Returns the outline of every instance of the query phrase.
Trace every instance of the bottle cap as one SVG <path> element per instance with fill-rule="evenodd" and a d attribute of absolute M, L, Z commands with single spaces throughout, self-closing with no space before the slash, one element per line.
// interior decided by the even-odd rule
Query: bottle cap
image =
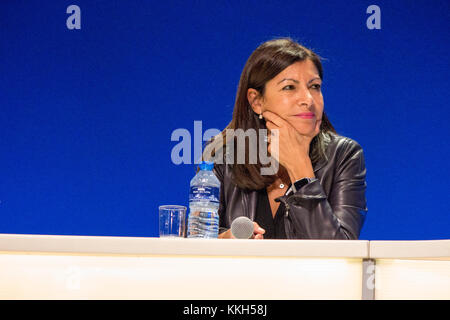
<path fill-rule="evenodd" d="M 214 162 L 204 161 L 202 161 L 199 166 L 200 168 L 200 170 L 212 171 L 214 166 Z"/>

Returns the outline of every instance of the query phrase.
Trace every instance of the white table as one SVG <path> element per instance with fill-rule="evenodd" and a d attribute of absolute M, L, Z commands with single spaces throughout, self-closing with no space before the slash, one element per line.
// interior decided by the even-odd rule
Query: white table
<path fill-rule="evenodd" d="M 150 238 L 20 235 L 2 234 L 0 238 L 0 299 L 291 299 L 360 299 L 362 290 L 362 261 L 368 254 L 369 241 L 287 240 L 240 240 L 168 239 Z"/>
<path fill-rule="evenodd" d="M 185 299 L 190 300 L 205 299 L 236 300 L 291 299 L 450 299 L 450 240 L 424 241 L 278 240 L 225 240 L 141 238 L 0 234 L 0 299 Z"/>
<path fill-rule="evenodd" d="M 450 299 L 450 240 L 432 240 L 428 241 L 370 241 L 370 258 L 374 261 L 375 277 L 375 299 Z"/>

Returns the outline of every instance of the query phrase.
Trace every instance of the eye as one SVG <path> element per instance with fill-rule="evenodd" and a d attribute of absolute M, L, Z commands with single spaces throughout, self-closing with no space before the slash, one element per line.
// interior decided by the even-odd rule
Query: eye
<path fill-rule="evenodd" d="M 284 89 L 281 90 L 291 90 L 295 89 L 295 86 L 291 85 L 288 85 L 282 88 Z"/>
<path fill-rule="evenodd" d="M 321 84 L 313 84 L 311 87 L 316 90 L 320 90 L 321 88 Z"/>

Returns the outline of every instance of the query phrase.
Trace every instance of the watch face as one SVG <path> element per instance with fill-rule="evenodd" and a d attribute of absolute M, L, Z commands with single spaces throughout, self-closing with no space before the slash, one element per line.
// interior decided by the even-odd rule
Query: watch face
<path fill-rule="evenodd" d="M 303 179 L 296 181 L 295 184 L 296 189 L 298 190 L 305 185 L 309 183 L 309 182 L 308 178 L 303 178 Z"/>

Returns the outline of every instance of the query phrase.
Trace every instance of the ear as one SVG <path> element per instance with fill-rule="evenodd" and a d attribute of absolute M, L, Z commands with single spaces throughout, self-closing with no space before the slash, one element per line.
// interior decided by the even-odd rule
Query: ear
<path fill-rule="evenodd" d="M 255 89 L 251 88 L 249 88 L 247 92 L 247 99 L 251 107 L 255 113 L 260 114 L 263 112 L 263 98 L 259 92 Z"/>

